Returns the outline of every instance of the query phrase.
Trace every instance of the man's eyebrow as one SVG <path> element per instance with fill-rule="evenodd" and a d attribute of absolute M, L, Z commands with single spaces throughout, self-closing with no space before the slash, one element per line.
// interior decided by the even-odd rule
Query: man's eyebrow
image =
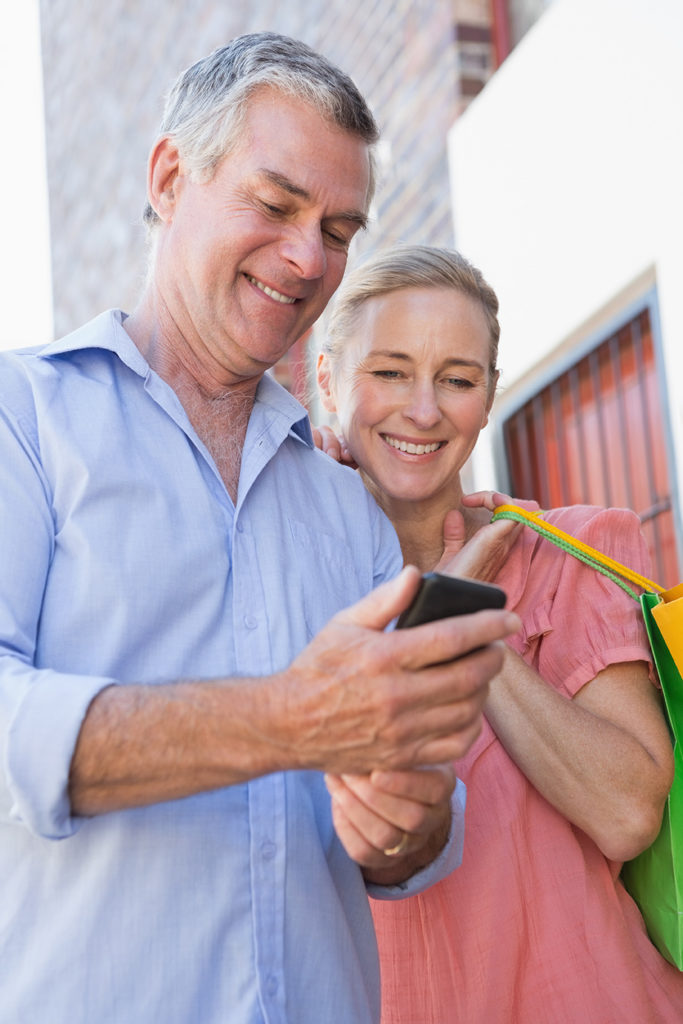
<path fill-rule="evenodd" d="M 295 197 L 310 201 L 311 197 L 310 193 L 305 189 L 278 172 L 265 168 L 260 168 L 259 173 L 277 187 Z M 367 226 L 368 218 L 364 212 L 359 210 L 347 210 L 334 214 L 330 219 L 340 219 L 350 221 L 364 230 Z"/>

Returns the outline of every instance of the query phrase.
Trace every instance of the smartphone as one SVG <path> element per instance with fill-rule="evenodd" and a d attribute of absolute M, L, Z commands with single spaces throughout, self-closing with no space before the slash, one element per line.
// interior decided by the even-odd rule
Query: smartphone
<path fill-rule="evenodd" d="M 429 573 L 424 575 L 419 589 L 412 603 L 399 617 L 395 628 L 406 628 L 441 618 L 470 613 L 489 608 L 499 609 L 504 607 L 506 602 L 506 592 L 494 585 L 475 580 L 436 573 Z"/>

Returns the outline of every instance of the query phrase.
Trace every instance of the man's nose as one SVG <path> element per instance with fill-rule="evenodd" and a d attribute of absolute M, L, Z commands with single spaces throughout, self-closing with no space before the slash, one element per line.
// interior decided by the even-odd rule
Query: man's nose
<path fill-rule="evenodd" d="M 327 268 L 327 257 L 319 224 L 292 226 L 281 246 L 281 252 L 285 259 L 295 268 L 297 275 L 306 280 L 319 278 L 323 276 Z"/>

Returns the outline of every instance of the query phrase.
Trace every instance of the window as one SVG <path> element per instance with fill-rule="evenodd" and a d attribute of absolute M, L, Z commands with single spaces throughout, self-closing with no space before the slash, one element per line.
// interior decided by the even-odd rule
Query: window
<path fill-rule="evenodd" d="M 649 307 L 642 311 L 527 402 L 505 422 L 503 433 L 512 495 L 535 499 L 544 507 L 581 503 L 631 508 L 638 513 L 652 555 L 652 577 L 666 587 L 679 582 L 674 521 L 668 469 L 665 424 L 660 401 Z"/>

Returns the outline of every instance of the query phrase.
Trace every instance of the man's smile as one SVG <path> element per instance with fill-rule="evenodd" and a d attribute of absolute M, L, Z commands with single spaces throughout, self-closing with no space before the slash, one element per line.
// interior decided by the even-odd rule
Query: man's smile
<path fill-rule="evenodd" d="M 297 300 L 295 297 L 287 296 L 272 288 L 250 275 L 245 273 L 246 279 L 267 295 L 276 301 L 285 304 L 294 304 Z"/>

